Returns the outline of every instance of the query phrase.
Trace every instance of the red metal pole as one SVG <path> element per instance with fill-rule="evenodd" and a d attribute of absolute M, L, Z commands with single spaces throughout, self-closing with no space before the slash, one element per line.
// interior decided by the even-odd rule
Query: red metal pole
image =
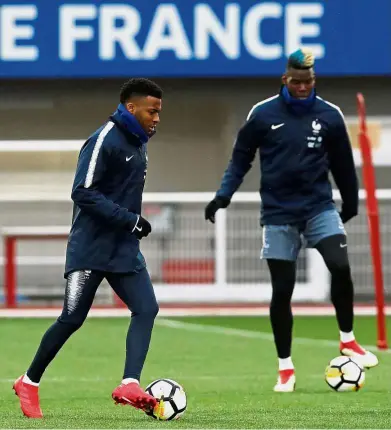
<path fill-rule="evenodd" d="M 6 236 L 4 240 L 5 253 L 4 277 L 5 303 L 7 308 L 16 308 L 17 305 L 16 300 L 16 263 L 15 259 L 16 251 L 16 238 L 11 236 Z"/>
<path fill-rule="evenodd" d="M 369 216 L 369 222 L 373 237 L 371 241 L 373 246 L 372 250 L 373 256 L 374 272 L 376 295 L 377 316 L 378 334 L 377 345 L 379 349 L 388 349 L 386 334 L 385 303 L 383 281 L 382 265 L 380 237 L 379 224 L 379 214 L 373 214 Z"/>
<path fill-rule="evenodd" d="M 376 182 L 374 168 L 372 160 L 371 146 L 367 131 L 365 104 L 364 98 L 362 94 L 357 95 L 359 118 L 360 123 L 359 132 L 359 142 L 362 154 L 364 183 L 366 190 L 366 200 L 369 234 L 373 267 L 373 271 L 377 312 L 377 335 L 378 333 L 377 345 L 379 349 L 387 349 L 387 337 L 386 332 L 385 309 L 384 284 L 383 278 L 380 228 L 378 202 L 376 196 Z"/>

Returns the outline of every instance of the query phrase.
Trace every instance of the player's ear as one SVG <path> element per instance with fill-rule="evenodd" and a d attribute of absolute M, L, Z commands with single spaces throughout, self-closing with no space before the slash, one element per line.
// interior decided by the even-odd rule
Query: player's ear
<path fill-rule="evenodd" d="M 282 84 L 285 85 L 287 84 L 287 77 L 285 73 L 283 74 L 281 80 L 282 78 Z"/>
<path fill-rule="evenodd" d="M 135 110 L 135 105 L 133 103 L 129 102 L 127 102 L 126 105 L 126 109 L 132 114 L 134 114 Z"/>

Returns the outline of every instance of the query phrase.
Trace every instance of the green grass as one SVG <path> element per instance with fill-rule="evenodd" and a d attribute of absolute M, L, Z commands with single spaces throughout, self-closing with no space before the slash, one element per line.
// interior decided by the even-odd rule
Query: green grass
<path fill-rule="evenodd" d="M 266 336 L 248 337 L 248 333 L 270 333 L 268 318 L 241 317 L 179 318 L 170 320 L 189 323 L 177 328 L 163 326 L 157 323 L 142 380 L 143 386 L 160 377 L 173 378 L 183 385 L 188 395 L 188 409 L 182 419 L 176 422 L 157 422 L 131 407 L 115 406 L 111 400 L 111 391 L 120 381 L 122 375 L 126 333 L 128 324 L 128 319 L 89 319 L 80 331 L 71 338 L 46 372 L 40 388 L 41 403 L 45 416 L 44 420 L 30 420 L 22 417 L 18 401 L 11 389 L 12 381 L 25 370 L 33 356 L 43 333 L 52 321 L 41 319 L 0 319 L 1 352 L 0 357 L 0 428 L 186 428 L 391 428 L 391 353 L 379 352 L 380 366 L 367 372 L 366 385 L 358 393 L 336 393 L 327 386 L 323 378 L 325 366 L 330 359 L 338 355 L 338 347 L 318 340 L 336 340 L 338 331 L 334 318 L 320 317 L 296 317 L 295 322 L 295 337 L 309 340 L 295 343 L 293 353 L 297 374 L 297 392 L 290 394 L 273 393 L 272 388 L 276 380 L 276 356 L 273 342 Z M 375 344 L 375 320 L 370 317 L 356 318 L 356 333 L 362 344 Z M 209 326 L 222 326 L 229 330 L 222 333 Z M 228 329 L 240 329 L 246 332 L 232 331 Z"/>

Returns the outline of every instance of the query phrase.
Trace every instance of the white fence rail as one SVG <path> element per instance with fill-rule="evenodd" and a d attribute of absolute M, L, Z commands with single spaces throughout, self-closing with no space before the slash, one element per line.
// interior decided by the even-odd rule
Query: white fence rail
<path fill-rule="evenodd" d="M 204 221 L 204 206 L 213 197 L 214 193 L 145 193 L 144 200 L 146 215 L 152 222 L 154 233 L 142 242 L 142 250 L 146 258 L 158 299 L 162 303 L 259 303 L 268 301 L 272 293 L 266 264 L 259 260 L 262 239 L 259 224 L 259 211 L 260 199 L 258 193 L 236 193 L 228 210 L 220 210 L 217 214 L 215 226 Z M 18 243 L 16 260 L 18 272 L 17 293 L 26 301 L 44 300 L 45 303 L 60 300 L 64 284 L 62 276 L 66 240 L 46 241 L 41 237 Z M 4 234 L 17 235 L 27 231 L 43 235 L 68 232 L 72 206 L 68 196 L 48 195 L 40 196 L 26 196 L 17 200 L 0 199 L 1 208 L 0 221 Z M 365 191 L 360 191 L 361 206 L 360 215 L 348 224 L 349 250 L 358 299 L 368 302 L 372 301 L 374 296 L 369 242 L 365 208 Z M 325 302 L 329 297 L 329 275 L 322 259 L 315 250 L 303 250 L 298 262 L 298 280 L 293 299 L 296 302 Z M 380 214 L 383 243 L 383 256 L 387 293 L 391 278 L 391 248 L 389 239 L 391 227 L 391 190 L 378 190 L 377 194 L 380 201 Z M 98 297 L 102 303 L 112 303 L 112 296 L 108 287 L 104 284 Z M 0 248 L 0 263 L 4 263 L 4 249 Z M 337 205 L 340 198 L 337 191 L 334 195 Z M 4 285 L 4 277 L 0 275 L 0 285 Z"/>

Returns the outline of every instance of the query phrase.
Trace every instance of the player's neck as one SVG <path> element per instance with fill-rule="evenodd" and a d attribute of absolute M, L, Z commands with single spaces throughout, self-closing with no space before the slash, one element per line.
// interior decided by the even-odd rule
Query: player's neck
<path fill-rule="evenodd" d="M 123 104 L 119 104 L 117 110 L 116 115 L 113 116 L 117 116 L 117 120 L 120 121 L 124 128 L 131 134 L 135 135 L 139 139 L 141 143 L 148 143 L 149 137 L 145 132 L 138 121 L 135 116 L 130 113 L 124 106 Z"/>
<path fill-rule="evenodd" d="M 309 111 L 312 107 L 314 103 L 316 94 L 315 89 L 312 89 L 311 94 L 305 99 L 299 99 L 292 96 L 289 92 L 286 86 L 283 86 L 281 93 L 284 100 L 287 105 L 292 110 L 297 114 L 304 114 Z"/>

